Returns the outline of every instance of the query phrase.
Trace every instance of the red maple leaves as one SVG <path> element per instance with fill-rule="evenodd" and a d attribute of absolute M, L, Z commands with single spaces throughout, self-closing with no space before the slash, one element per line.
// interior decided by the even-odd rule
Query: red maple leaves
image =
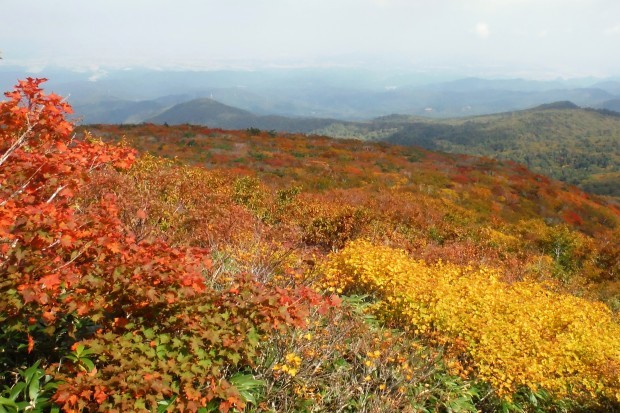
<path fill-rule="evenodd" d="M 213 267 L 208 250 L 199 248 L 173 248 L 162 240 L 136 235 L 122 219 L 118 201 L 123 189 L 114 188 L 108 192 L 92 191 L 95 173 L 99 181 L 118 176 L 135 161 L 135 151 L 127 147 L 107 145 L 90 137 L 75 139 L 71 134 L 73 127 L 64 117 L 72 108 L 57 95 L 42 93 L 41 84 L 46 80 L 28 78 L 17 85 L 14 91 L 5 94 L 8 100 L 0 103 L 0 292 L 0 340 L 7 330 L 22 338 L 27 355 L 15 351 L 16 367 L 22 365 L 18 358 L 43 359 L 45 367 L 64 380 L 53 399 L 69 412 L 104 405 L 112 394 L 132 394 L 160 401 L 162 388 L 171 395 L 172 382 L 150 384 L 141 382 L 125 389 L 118 380 L 119 374 L 132 374 L 142 377 L 142 370 L 151 368 L 133 361 L 129 355 L 141 353 L 141 342 L 132 338 L 162 332 L 154 355 L 160 359 L 172 357 L 165 365 L 167 381 L 175 376 L 179 406 L 201 406 L 186 395 L 197 393 L 196 386 L 212 382 L 209 399 L 216 397 L 222 400 L 219 410 L 226 411 L 233 405 L 243 406 L 237 391 L 222 376 L 226 363 L 249 362 L 259 342 L 249 332 L 266 332 L 305 323 L 305 304 L 321 301 L 307 291 L 295 301 L 288 297 L 293 291 L 271 290 L 251 279 L 242 278 L 236 291 L 218 291 L 207 285 L 206 275 Z M 205 376 L 195 377 L 175 370 L 178 360 L 192 360 L 189 355 L 206 366 L 215 365 Z M 218 328 L 226 339 L 214 344 L 203 341 Z M 148 220 L 147 210 L 139 209 L 134 216 L 141 221 Z M 108 358 L 96 367 L 91 359 L 96 353 Z M 216 345 L 222 349 L 210 353 L 200 347 Z M 168 344 L 172 333 L 178 336 L 174 349 Z M 99 349 L 85 352 L 86 344 Z"/>

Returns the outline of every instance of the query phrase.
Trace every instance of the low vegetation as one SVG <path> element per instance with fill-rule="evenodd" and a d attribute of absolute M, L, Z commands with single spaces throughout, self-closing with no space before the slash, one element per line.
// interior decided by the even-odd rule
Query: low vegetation
<path fill-rule="evenodd" d="M 333 124 L 315 131 L 332 137 L 383 140 L 391 143 L 420 146 L 426 149 L 491 157 L 497 159 L 509 159 L 520 163 L 533 171 L 580 187 L 588 192 L 618 198 L 620 194 L 620 146 L 620 114 L 610 111 L 579 108 L 569 102 L 559 102 L 528 110 L 456 119 L 434 120 L 417 117 L 401 116 L 387 116 L 368 123 L 347 123 Z"/>
<path fill-rule="evenodd" d="M 57 96 L 43 94 L 40 79 L 22 81 L 0 106 L 0 387 L 0 411 L 213 411 L 334 412 L 614 411 L 620 409 L 618 310 L 620 306 L 620 210 L 603 199 L 529 171 L 515 162 L 437 153 L 418 148 L 251 130 L 227 131 L 195 126 L 95 125 L 75 131 L 63 116 L 71 109 Z"/>

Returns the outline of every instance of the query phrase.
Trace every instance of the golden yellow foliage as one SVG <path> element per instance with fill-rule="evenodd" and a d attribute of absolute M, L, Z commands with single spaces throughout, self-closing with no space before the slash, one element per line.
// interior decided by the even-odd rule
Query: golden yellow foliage
<path fill-rule="evenodd" d="M 620 326 L 606 306 L 566 294 L 551 292 L 538 283 L 526 281 L 509 284 L 499 281 L 502 277 L 498 270 L 483 268 L 476 269 L 443 263 L 432 265 L 411 258 L 404 251 L 375 245 L 365 241 L 355 241 L 339 252 L 331 255 L 323 266 L 323 287 L 330 291 L 342 291 L 346 293 L 373 294 L 377 300 L 372 309 L 386 321 L 462 349 L 461 361 L 453 360 L 451 367 L 463 374 L 474 370 L 479 378 L 489 383 L 500 397 L 508 399 L 522 386 L 534 390 L 543 388 L 559 398 L 568 397 L 587 399 L 603 396 L 620 401 Z"/>

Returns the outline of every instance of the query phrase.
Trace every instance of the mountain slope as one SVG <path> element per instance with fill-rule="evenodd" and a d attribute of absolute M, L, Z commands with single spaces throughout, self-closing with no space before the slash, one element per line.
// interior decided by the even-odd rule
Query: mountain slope
<path fill-rule="evenodd" d="M 478 226 L 496 222 L 494 229 L 501 232 L 514 225 L 527 232 L 536 231 L 532 220 L 540 220 L 547 225 L 566 225 L 585 234 L 596 235 L 601 242 L 605 237 L 600 234 L 619 226 L 620 210 L 603 199 L 585 194 L 576 188 L 531 172 L 515 162 L 428 151 L 420 148 L 388 145 L 382 142 L 366 142 L 358 140 L 340 140 L 317 136 L 280 135 L 264 132 L 216 130 L 199 126 L 185 125 L 170 127 L 151 125 L 95 125 L 87 127 L 95 136 L 114 140 L 122 136 L 131 144 L 142 151 L 186 161 L 218 171 L 228 171 L 239 176 L 257 176 L 265 186 L 264 190 L 285 190 L 297 187 L 304 192 L 303 202 L 309 202 L 313 197 L 319 205 L 328 193 L 334 195 L 334 208 L 343 208 L 347 204 L 364 209 L 359 217 L 347 216 L 351 226 L 359 225 L 370 231 L 373 227 L 366 218 L 381 216 L 407 226 L 415 226 L 404 233 L 386 235 L 398 237 L 400 245 L 426 256 L 437 254 L 448 260 L 468 260 L 477 254 L 487 254 L 487 237 L 481 234 L 474 235 Z M 351 227 L 333 228 L 319 220 L 316 228 L 305 227 L 304 231 L 317 231 L 313 242 L 330 248 L 343 242 L 347 236 L 362 236 Z M 491 249 L 515 248 L 514 240 L 504 239 Z M 259 213 L 277 214 L 277 207 L 272 206 Z M 541 235 L 532 233 L 521 240 L 526 243 Z M 299 217 L 304 220 L 317 218 L 322 212 L 315 211 L 313 216 Z M 468 254 L 455 250 L 457 243 L 459 248 L 473 248 Z M 531 271 L 524 266 L 515 266 L 510 271 Z M 543 248 L 543 241 L 527 246 L 535 249 Z M 411 194 L 418 198 L 418 204 L 412 204 Z M 240 186 L 238 195 L 242 198 L 240 193 L 250 189 Z M 403 210 L 387 212 L 395 207 Z M 589 278 L 596 272 L 590 268 Z M 258 197 L 251 202 L 262 203 Z M 582 254 L 575 248 L 571 253 Z"/>
<path fill-rule="evenodd" d="M 214 248 L 213 258 L 227 267 L 277 285 L 298 285 L 305 282 L 359 304 L 362 314 L 389 331 L 404 331 L 414 337 L 440 339 L 450 371 L 487 383 L 475 410 L 498 411 L 498 398 L 510 397 L 514 403 L 553 403 L 556 397 L 612 411 L 616 385 L 617 324 L 609 310 L 618 304 L 618 230 L 620 211 L 577 189 L 532 173 L 515 163 L 378 143 L 251 131 L 215 130 L 200 126 L 184 125 L 171 127 L 144 125 L 122 127 L 101 125 L 89 129 L 94 135 L 118 140 L 121 135 L 141 150 L 178 159 L 168 162 L 145 156 L 127 176 L 100 189 L 101 194 L 122 189 L 122 214 L 140 233 L 161 234 L 175 245 L 208 245 Z M 277 366 L 251 372 L 278 390 L 278 379 L 292 377 L 324 394 L 326 386 L 341 393 L 353 382 L 366 383 L 373 390 L 394 377 L 384 369 L 394 358 L 389 340 L 382 349 L 360 349 L 346 334 L 352 326 L 340 317 L 338 323 L 328 323 L 334 344 L 325 343 L 316 329 L 298 334 L 288 347 L 278 347 Z M 528 387 L 547 390 L 552 397 L 545 401 L 512 394 Z M 336 411 L 332 398 L 311 399 L 325 411 Z M 303 394 L 282 403 L 302 411 Z M 585 389 L 595 379 L 601 391 L 591 396 Z M 610 307 L 576 297 L 570 293 L 607 301 Z M 341 377 L 356 362 L 362 372 Z M 591 367 L 574 372 L 575 358 Z M 270 392 L 265 400 L 279 407 L 277 396 Z M 182 160 L 206 167 L 202 169 L 179 165 Z M 391 411 L 405 411 L 407 406 L 394 403 Z M 363 357 L 349 357 L 354 348 Z M 338 357 L 332 368 L 331 353 Z M 433 376 L 440 389 L 444 382 Z M 592 326 L 579 324 L 591 319 Z M 322 365 L 320 375 L 313 366 Z"/>
<path fill-rule="evenodd" d="M 216 128 L 239 129 L 254 128 L 268 130 L 295 132 L 308 132 L 329 125 L 337 121 L 332 119 L 310 118 L 297 118 L 274 115 L 259 116 L 244 110 L 223 104 L 212 99 L 198 99 L 178 104 L 148 120 L 153 123 L 174 125 L 183 124 L 206 125 Z"/>
<path fill-rule="evenodd" d="M 0 286 L 0 361 L 1 411 L 15 411 L 30 406 L 39 411 L 231 411 L 499 412 L 620 412 L 620 208 L 602 198 L 532 172 L 516 162 L 436 152 L 391 144 L 249 130 L 222 130 L 193 125 L 97 125 L 75 129 L 62 116 L 71 109 L 58 95 L 43 95 L 38 79 L 26 79 L 0 105 Z"/>
<path fill-rule="evenodd" d="M 613 111 L 620 113 L 620 99 L 612 99 L 602 103 L 598 106 L 602 109 L 610 110 Z"/>
<path fill-rule="evenodd" d="M 392 143 L 421 146 L 427 149 L 486 156 L 517 161 L 537 172 L 576 185 L 592 193 L 620 197 L 620 117 L 603 110 L 583 109 L 568 100 L 544 104 L 528 110 L 475 117 L 441 120 L 434 120 L 404 115 L 385 116 L 369 122 L 344 122 L 331 119 L 309 118 L 292 118 L 280 116 L 260 116 L 207 99 L 199 99 L 177 105 L 151 119 L 154 123 L 182 124 L 186 123 L 204 125 L 218 128 L 255 129 L 321 134 L 335 137 L 383 140 Z"/>
<path fill-rule="evenodd" d="M 589 191 L 605 195 L 620 196 L 620 121 L 620 117 L 591 110 L 570 108 L 564 109 L 553 109 L 558 105 L 551 105 L 537 109 L 456 120 L 429 122 L 413 122 L 402 127 L 387 138 L 388 142 L 410 145 L 418 145 L 429 149 L 488 156 L 500 159 L 510 159 L 524 164 L 535 171 L 579 186 Z"/>
<path fill-rule="evenodd" d="M 249 112 L 241 109 L 222 104 L 212 99 L 204 98 L 178 104 L 148 120 L 154 123 L 185 124 L 216 124 L 222 127 L 228 127 L 243 122 L 250 121 L 256 117 L 256 116 Z"/>

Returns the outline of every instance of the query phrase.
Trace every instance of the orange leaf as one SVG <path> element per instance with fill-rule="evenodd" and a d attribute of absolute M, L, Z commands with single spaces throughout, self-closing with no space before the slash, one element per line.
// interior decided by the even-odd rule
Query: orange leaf
<path fill-rule="evenodd" d="M 73 239 L 70 235 L 64 234 L 66 235 L 62 235 L 60 239 L 60 244 L 64 247 L 70 247 L 72 244 L 74 240 Z"/>
<path fill-rule="evenodd" d="M 80 395 L 82 398 L 87 400 L 90 399 L 91 396 L 93 392 L 90 390 L 83 390 L 80 394 Z"/>
<path fill-rule="evenodd" d="M 29 354 L 31 353 L 34 347 L 35 343 L 35 342 L 31 335 L 29 333 L 28 335 L 28 345 L 27 350 Z"/>
<path fill-rule="evenodd" d="M 121 247 L 119 243 L 115 242 L 111 242 L 107 244 L 106 245 L 106 246 L 110 251 L 114 253 L 118 253 L 121 251 Z"/>
<path fill-rule="evenodd" d="M 56 142 L 55 147 L 61 152 L 63 152 L 67 150 L 67 146 L 62 142 L 58 141 L 60 142 Z"/>
<path fill-rule="evenodd" d="M 96 386 L 95 388 L 96 390 L 94 396 L 95 400 L 100 404 L 101 404 L 107 399 L 107 395 L 105 392 L 105 388 L 104 388 L 100 386 Z"/>
<path fill-rule="evenodd" d="M 61 195 L 69 198 L 74 196 L 74 192 L 70 189 L 69 188 L 65 188 L 60 192 L 60 196 Z"/>
<path fill-rule="evenodd" d="M 58 273 L 54 273 L 43 277 L 40 279 L 39 283 L 45 286 L 46 289 L 55 289 L 61 283 L 59 278 L 59 274 Z"/>

